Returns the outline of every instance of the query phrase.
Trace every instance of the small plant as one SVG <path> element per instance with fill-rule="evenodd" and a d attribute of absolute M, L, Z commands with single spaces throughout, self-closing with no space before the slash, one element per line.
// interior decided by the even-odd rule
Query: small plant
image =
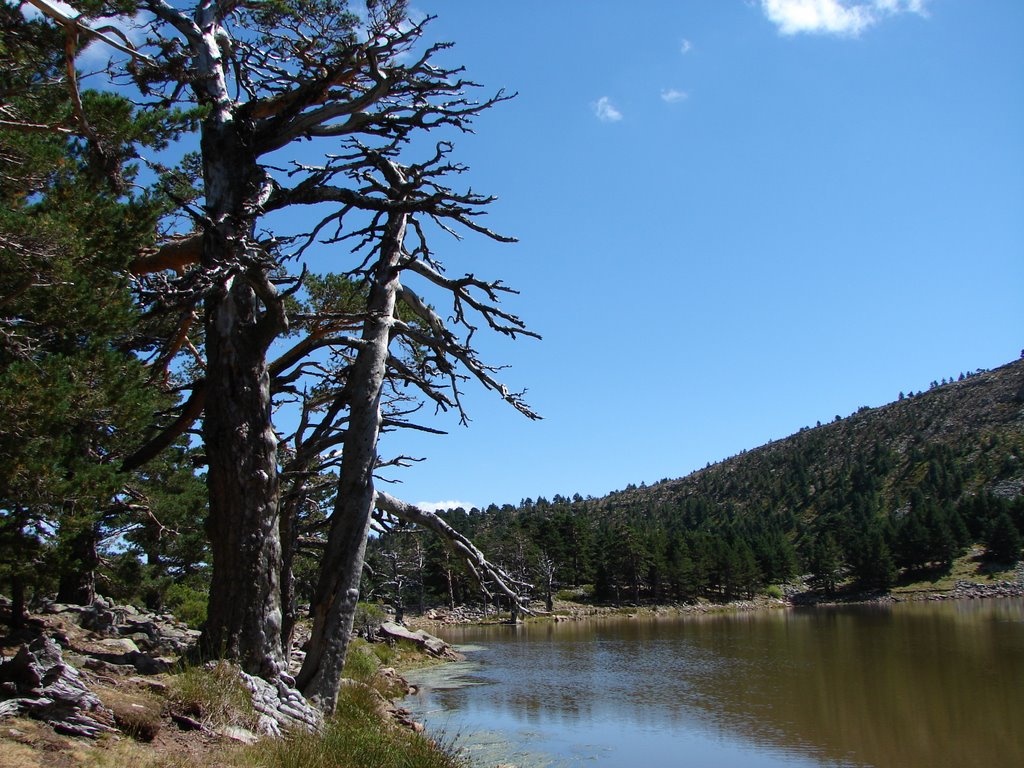
<path fill-rule="evenodd" d="M 112 687 L 97 687 L 96 692 L 101 700 L 113 713 L 116 724 L 119 730 L 137 741 L 151 742 L 160 730 L 163 711 L 163 702 L 152 694 Z"/>
<path fill-rule="evenodd" d="M 189 667 L 173 678 L 170 691 L 170 698 L 174 706 L 182 713 L 206 725 L 219 726 L 234 725 L 253 730 L 259 721 L 253 705 L 251 693 L 241 681 L 236 668 L 224 662 L 217 662 L 203 666 Z"/>
<path fill-rule="evenodd" d="M 764 593 L 767 597 L 775 599 L 782 599 L 784 595 L 781 585 L 771 584 L 764 589 Z"/>
<path fill-rule="evenodd" d="M 263 768 L 370 768 L 466 768 L 467 764 L 451 744 L 437 743 L 379 717 L 380 698 L 364 686 L 344 686 L 340 693 L 335 716 L 329 721 L 321 734 L 297 734 L 286 741 L 265 742 L 243 751 L 241 765 Z"/>

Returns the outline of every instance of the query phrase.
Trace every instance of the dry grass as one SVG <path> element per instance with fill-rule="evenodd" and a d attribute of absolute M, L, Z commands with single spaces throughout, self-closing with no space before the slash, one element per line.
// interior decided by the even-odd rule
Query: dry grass
<path fill-rule="evenodd" d="M 40 724 L 21 718 L 12 718 L 3 721 L 0 725 L 0 764 L 6 768 L 41 768 L 55 764 L 49 762 L 43 763 L 44 758 L 48 758 L 48 752 L 52 754 L 58 749 L 45 750 L 46 745 L 39 736 Z"/>
<path fill-rule="evenodd" d="M 128 687 L 95 686 L 94 691 L 103 703 L 113 712 L 116 725 L 122 732 L 138 741 L 151 742 L 160 731 L 165 707 L 165 702 L 153 694 Z"/>

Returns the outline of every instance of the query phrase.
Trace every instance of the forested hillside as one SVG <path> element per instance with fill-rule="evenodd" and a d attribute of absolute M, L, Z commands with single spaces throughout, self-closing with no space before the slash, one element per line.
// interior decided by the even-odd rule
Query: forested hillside
<path fill-rule="evenodd" d="M 1024 363 L 1023 359 L 991 371 L 979 371 L 878 408 L 868 408 L 706 467 L 684 478 L 624 489 L 600 499 L 556 496 L 481 510 L 450 510 L 446 518 L 542 597 L 560 589 L 592 585 L 594 598 L 604 601 L 726 599 L 751 595 L 766 586 L 809 572 L 816 587 L 829 592 L 846 580 L 858 589 L 883 589 L 921 572 L 941 571 L 975 542 L 985 546 L 988 559 L 1011 563 L 1019 557 L 1024 520 Z M 470 583 L 439 547 L 399 528 L 376 541 L 376 594 L 403 603 L 469 601 L 474 595 Z"/>

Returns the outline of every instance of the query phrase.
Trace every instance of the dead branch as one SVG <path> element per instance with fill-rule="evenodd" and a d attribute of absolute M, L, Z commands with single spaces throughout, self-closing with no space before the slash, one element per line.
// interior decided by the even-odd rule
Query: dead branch
<path fill-rule="evenodd" d="M 195 232 L 190 234 L 173 238 L 154 248 L 148 248 L 141 252 L 129 265 L 129 271 L 134 275 L 139 276 L 169 270 L 182 274 L 189 267 L 198 264 L 201 258 L 203 245 L 203 233 Z"/>
<path fill-rule="evenodd" d="M 407 503 L 377 489 L 375 503 L 377 509 L 431 531 L 439 536 L 450 550 L 465 562 L 482 590 L 489 596 L 488 583 L 492 584 L 518 606 L 523 612 L 531 615 L 534 613 L 520 595 L 516 587 L 532 589 L 532 585 L 516 580 L 499 567 L 490 562 L 472 541 L 456 530 L 436 514 Z"/>

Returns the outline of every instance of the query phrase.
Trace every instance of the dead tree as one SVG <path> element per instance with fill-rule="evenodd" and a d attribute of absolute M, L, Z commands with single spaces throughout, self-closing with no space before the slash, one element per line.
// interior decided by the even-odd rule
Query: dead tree
<path fill-rule="evenodd" d="M 307 481 L 336 465 L 339 477 L 315 603 L 313 646 L 298 681 L 307 695 L 332 710 L 351 626 L 370 516 L 379 500 L 373 477 L 382 465 L 376 442 L 391 418 L 384 404 L 392 381 L 416 391 L 426 402 L 461 412 L 460 385 L 468 374 L 532 418 L 520 395 L 505 388 L 471 348 L 474 314 L 493 330 L 510 335 L 535 335 L 498 303 L 509 290 L 498 281 L 446 277 L 427 244 L 426 229 L 434 222 L 502 239 L 475 221 L 490 198 L 448 190 L 439 180 L 464 170 L 446 160 L 452 145 L 442 141 L 432 159 L 418 165 L 399 161 L 413 139 L 431 131 L 467 132 L 474 116 L 507 98 L 503 93 L 475 102 L 460 69 L 436 64 L 447 43 L 416 50 L 425 23 L 410 23 L 401 0 L 368 1 L 365 18 L 350 14 L 345 0 L 280 0 L 273 3 L 197 0 L 187 4 L 139 0 L 138 7 L 150 14 L 145 39 L 108 70 L 122 88 L 135 87 L 140 107 L 194 110 L 198 121 L 198 176 L 187 190 L 158 158 L 146 158 L 190 225 L 139 257 L 131 267 L 150 313 L 179 319 L 153 360 L 154 372 L 189 394 L 124 466 L 138 468 L 201 421 L 209 491 L 208 527 L 213 568 L 208 620 L 202 641 L 207 652 L 237 659 L 246 671 L 273 680 L 283 671 L 282 574 L 289 572 L 281 536 L 294 537 L 294 511 L 311 490 Z M 322 251 L 354 237 L 358 262 L 339 269 L 366 288 L 357 310 L 301 319 L 292 315 L 291 296 L 301 296 L 303 274 L 289 270 L 313 248 Z M 275 395 L 301 388 L 322 353 L 343 357 L 327 399 L 317 406 L 317 421 L 284 454 L 273 421 Z M 451 323 L 444 321 L 402 277 L 416 276 L 453 296 Z M 319 221 L 290 232 L 280 212 L 303 208 Z M 418 354 L 399 355 L 402 344 L 419 347 Z M 484 568 L 493 582 L 502 582 L 501 572 Z M 282 496 L 282 465 L 288 486 Z"/>
<path fill-rule="evenodd" d="M 442 141 L 427 162 L 405 165 L 397 161 L 398 145 L 378 150 L 353 141 L 347 154 L 322 167 L 316 184 L 306 184 L 268 200 L 268 209 L 280 204 L 333 202 L 372 213 L 367 225 L 346 233 L 366 255 L 356 272 L 370 286 L 361 335 L 353 341 L 354 360 L 345 387 L 338 395 L 348 413 L 337 495 L 312 608 L 314 625 L 307 656 L 296 681 L 303 693 L 329 712 L 334 707 L 357 602 L 366 542 L 377 497 L 373 479 L 379 463 L 378 442 L 383 424 L 381 401 L 389 374 L 414 387 L 438 407 L 458 409 L 464 420 L 460 395 L 461 381 L 470 375 L 530 418 L 537 418 L 520 396 L 494 379 L 496 369 L 480 361 L 469 342 L 479 321 L 502 334 L 535 336 L 519 318 L 500 307 L 500 296 L 513 292 L 499 281 L 485 281 L 469 275 L 454 280 L 445 276 L 427 238 L 432 223 L 445 231 L 461 226 L 496 240 L 506 240 L 474 220 L 491 199 L 472 192 L 457 193 L 445 185 L 446 178 L 466 169 L 447 160 L 452 145 Z M 452 322 L 446 323 L 409 284 L 417 278 L 452 295 Z M 395 339 L 409 339 L 422 353 L 409 361 L 393 353 Z M 403 306 L 416 320 L 402 320 L 398 307 Z M 489 105 L 465 110 L 463 119 Z M 360 182 L 358 189 L 338 181 Z"/>
<path fill-rule="evenodd" d="M 201 306 L 205 356 L 182 412 L 127 464 L 140 464 L 189 427 L 200 412 L 207 459 L 210 507 L 208 527 L 213 555 L 213 577 L 204 645 L 209 652 L 237 658 L 248 672 L 274 678 L 283 665 L 280 576 L 282 572 L 280 454 L 272 419 L 274 384 L 294 373 L 316 351 L 346 343 L 344 323 L 319 323 L 276 360 L 267 360 L 271 345 L 292 327 L 286 294 L 300 288 L 299 277 L 284 272 L 286 257 L 301 258 L 323 226 L 340 220 L 365 197 L 347 189 L 332 199 L 341 206 L 304 240 L 277 229 L 271 238 L 259 234 L 260 223 L 268 214 L 310 202 L 310 193 L 330 181 L 333 163 L 277 165 L 286 153 L 308 155 L 305 142 L 322 140 L 334 146 L 354 135 L 394 148 L 416 133 L 446 126 L 462 128 L 481 106 L 465 99 L 468 84 L 455 69 L 436 66 L 432 59 L 448 46 L 438 44 L 414 56 L 412 50 L 423 26 L 406 23 L 403 2 L 373 3 L 363 26 L 342 1 L 310 3 L 299 0 L 263 5 L 201 0 L 186 11 L 161 0 L 143 0 L 139 5 L 154 15 L 144 61 L 133 60 L 128 69 L 141 94 L 159 105 L 182 104 L 201 107 L 199 207 L 191 208 L 195 235 L 177 238 L 135 264 L 156 301 L 187 318 L 191 307 Z M 370 377 L 370 390 L 379 388 L 375 366 L 356 353 L 350 378 Z M 368 409 L 342 400 L 336 411 L 352 426 Z M 153 272 L 170 265 L 176 273 Z"/>

